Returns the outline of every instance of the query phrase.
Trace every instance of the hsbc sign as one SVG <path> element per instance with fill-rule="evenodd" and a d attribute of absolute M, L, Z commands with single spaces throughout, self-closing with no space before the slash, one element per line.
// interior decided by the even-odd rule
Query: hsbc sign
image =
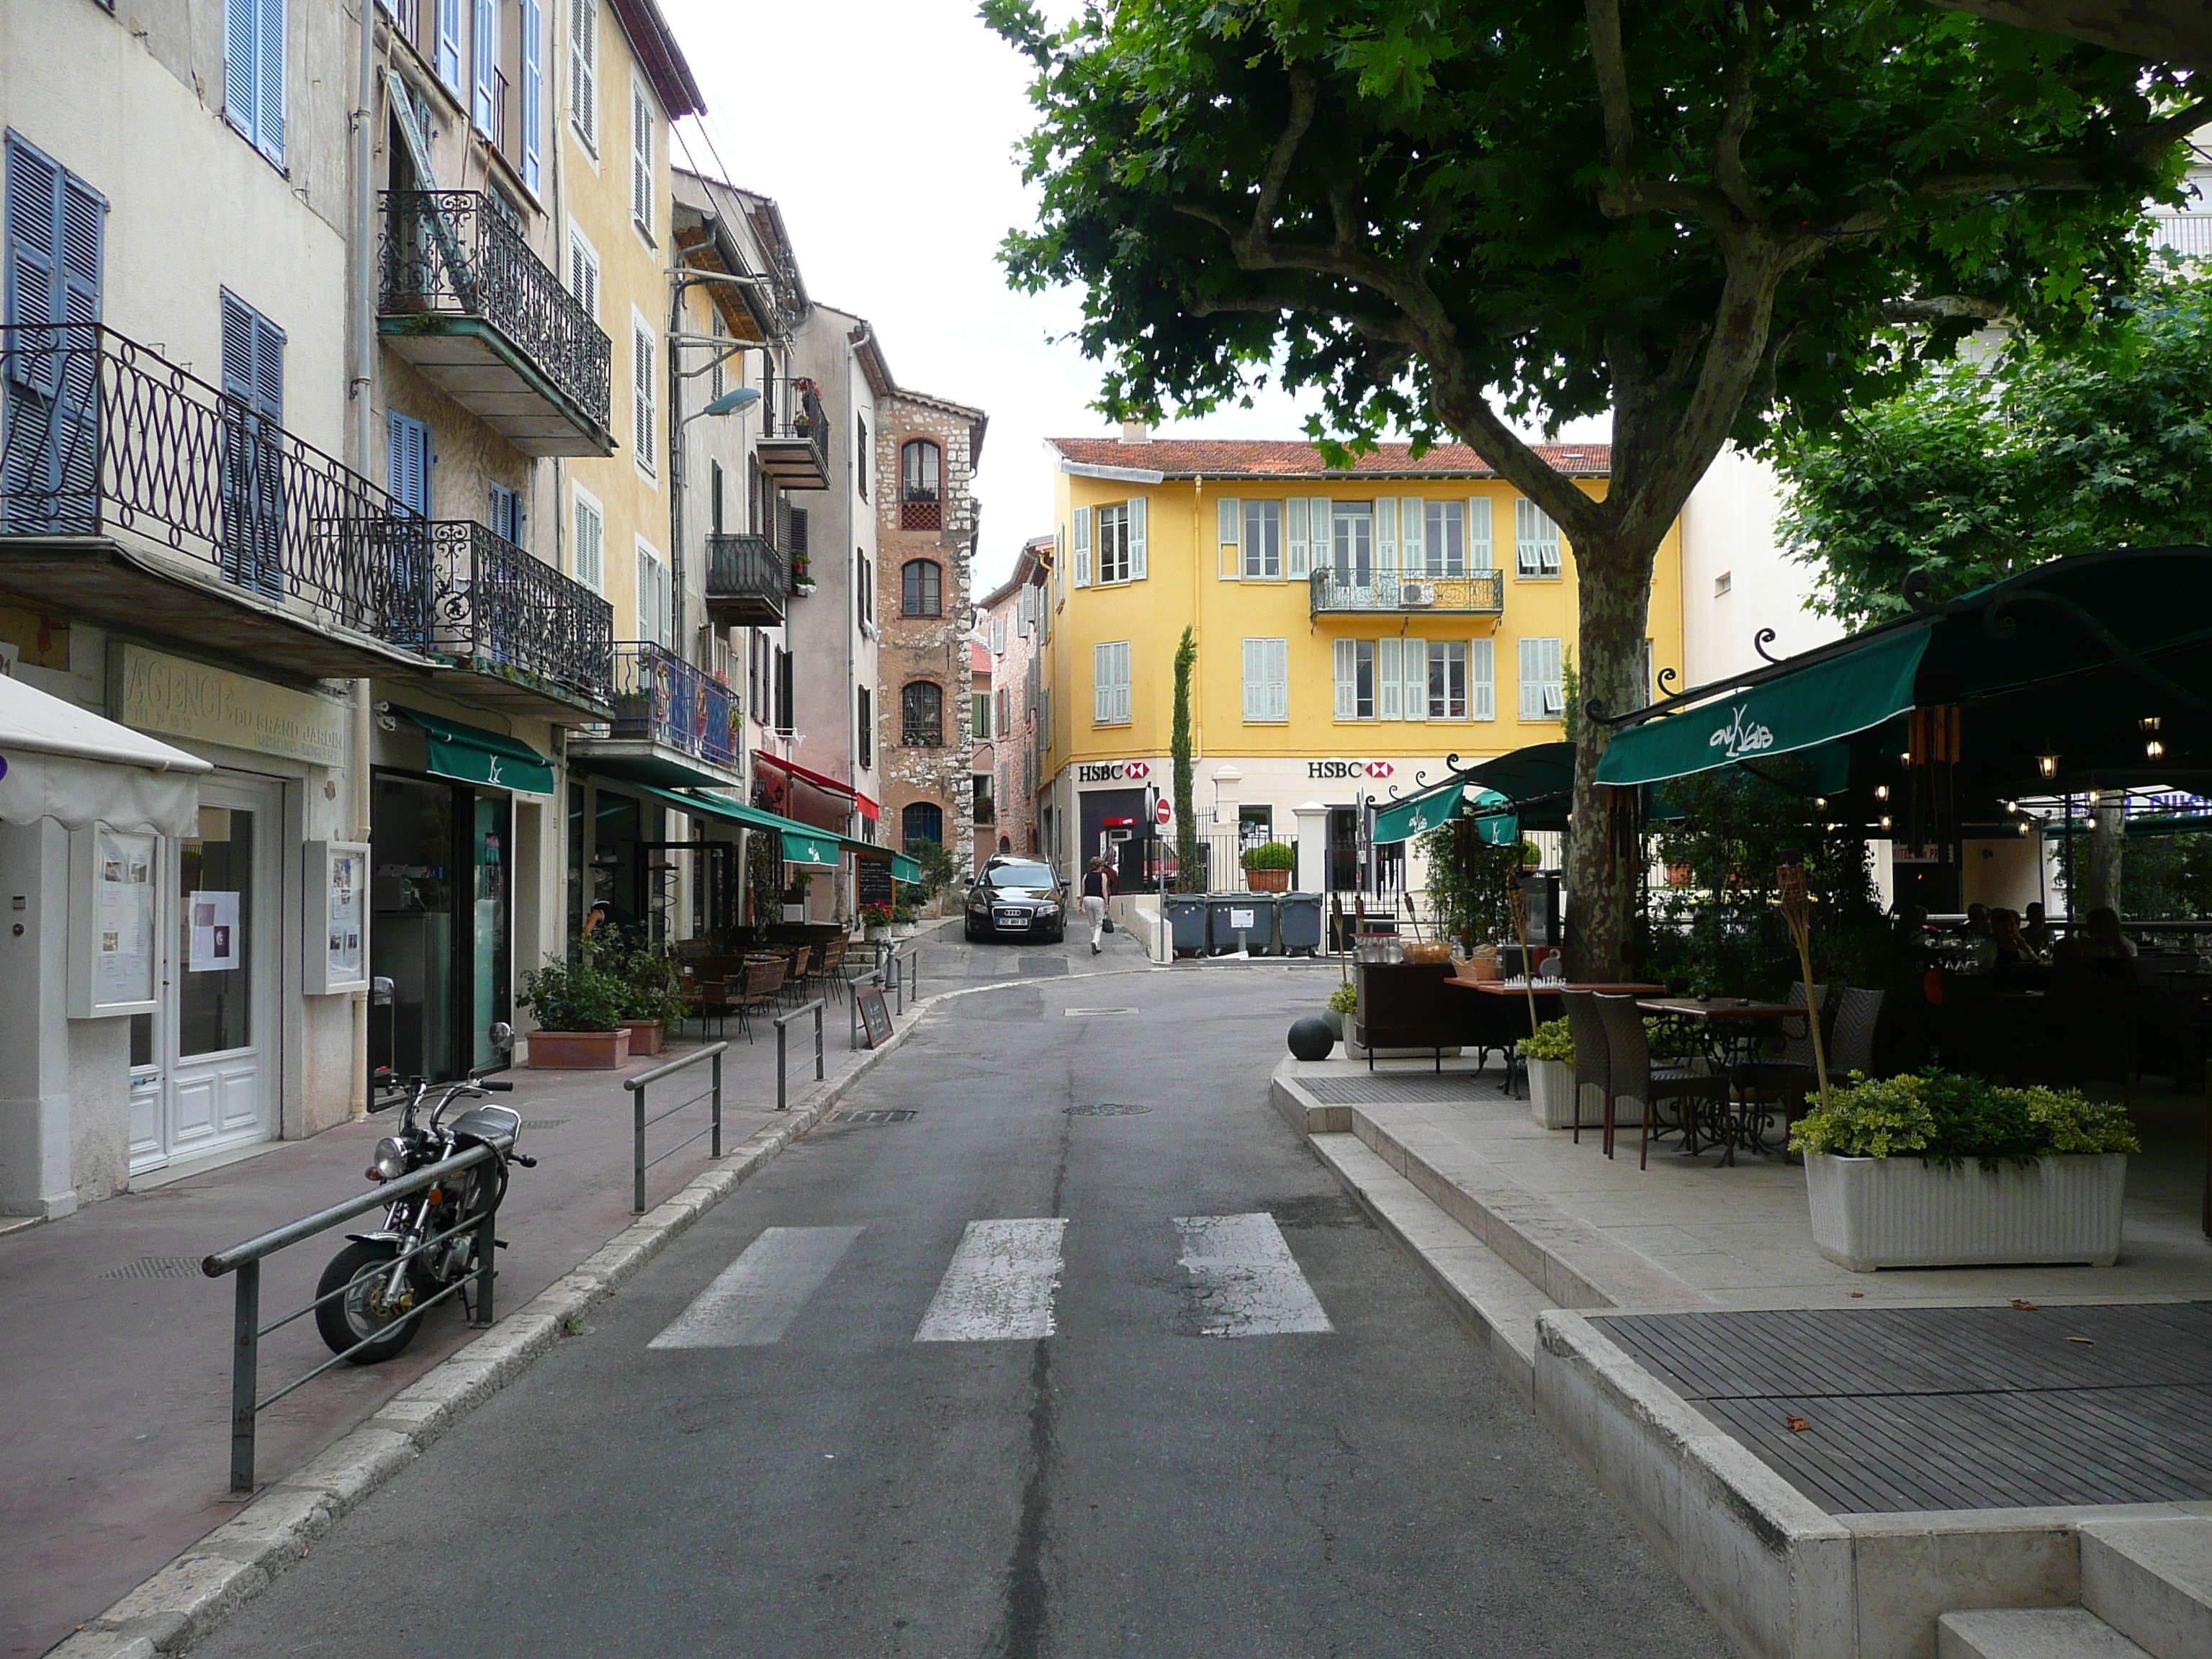
<path fill-rule="evenodd" d="M 1080 763 L 1076 769 L 1076 782 L 1082 783 L 1122 781 L 1141 782 L 1150 778 L 1150 764 L 1142 759 L 1124 763 Z"/>
<path fill-rule="evenodd" d="M 1377 781 L 1387 780 L 1395 775 L 1395 763 L 1386 760 L 1332 759 L 1309 761 L 1307 775 L 1310 781 L 1325 781 L 1360 779 Z"/>

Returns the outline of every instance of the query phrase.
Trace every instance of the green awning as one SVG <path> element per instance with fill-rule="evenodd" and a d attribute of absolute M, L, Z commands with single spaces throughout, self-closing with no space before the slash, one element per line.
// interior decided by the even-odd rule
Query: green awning
<path fill-rule="evenodd" d="M 1878 634 L 1861 647 L 1814 663 L 1802 669 L 1737 690 L 1693 709 L 1651 720 L 1615 737 L 1599 763 L 1597 781 L 1611 785 L 1646 784 L 1802 750 L 1869 729 L 1914 706 L 1916 678 L 1932 634 L 1923 624 Z"/>
<path fill-rule="evenodd" d="M 583 764 L 593 775 L 614 778 L 622 782 L 671 790 L 689 787 L 714 788 L 727 787 L 728 781 L 699 766 L 672 757 L 655 755 L 616 756 L 592 756 Z"/>
<path fill-rule="evenodd" d="M 523 793 L 549 796 L 556 788 L 553 763 L 526 744 L 510 737 L 407 708 L 395 708 L 424 732 L 429 772 L 460 781 L 492 786 Z"/>
<path fill-rule="evenodd" d="M 917 860 L 902 854 L 893 855 L 892 862 L 894 879 L 918 884 L 922 879 L 922 870 Z"/>
<path fill-rule="evenodd" d="M 1377 809 L 1374 823 L 1373 841 L 1379 845 L 1400 842 L 1430 830 L 1455 817 L 1475 817 L 1480 838 L 1492 845 L 1510 845 L 1519 839 L 1518 819 L 1512 814 L 1491 811 L 1510 805 L 1505 797 L 1492 791 L 1470 788 L 1455 779 Z"/>
<path fill-rule="evenodd" d="M 782 838 L 782 858 L 787 862 L 827 868 L 836 867 L 845 849 L 878 854 L 886 850 L 840 834 L 795 821 L 751 805 L 716 796 L 681 793 L 642 782 L 635 787 L 690 814 L 717 817 L 752 829 L 774 831 Z"/>

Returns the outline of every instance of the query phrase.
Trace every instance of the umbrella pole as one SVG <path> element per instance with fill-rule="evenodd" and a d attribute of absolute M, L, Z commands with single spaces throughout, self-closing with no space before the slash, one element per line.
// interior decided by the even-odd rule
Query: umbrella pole
<path fill-rule="evenodd" d="M 1809 921 L 1807 890 L 1803 866 L 1798 864 L 1784 864 L 1778 872 L 1784 915 L 1799 955 L 1806 996 L 1807 1016 L 1814 1053 L 1817 1081 L 1823 1110 L 1829 1105 L 1829 1085 L 1815 986 L 1809 958 Z"/>
<path fill-rule="evenodd" d="M 1525 894 L 1516 880 L 1510 890 L 1510 905 L 1522 953 L 1522 975 L 1528 1004 L 1532 1037 L 1536 1032 L 1540 1024 L 1537 1005 L 1534 992 L 1534 968 L 1530 957 L 1525 911 L 1526 903 Z"/>

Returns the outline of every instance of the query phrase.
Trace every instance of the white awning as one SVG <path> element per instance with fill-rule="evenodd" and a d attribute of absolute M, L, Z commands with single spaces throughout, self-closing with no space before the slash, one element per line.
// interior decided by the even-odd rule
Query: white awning
<path fill-rule="evenodd" d="M 198 777 L 213 769 L 206 761 L 9 678 L 0 678 L 0 821 L 27 823 L 51 817 L 73 830 L 99 821 L 118 829 L 185 836 L 198 832 Z"/>

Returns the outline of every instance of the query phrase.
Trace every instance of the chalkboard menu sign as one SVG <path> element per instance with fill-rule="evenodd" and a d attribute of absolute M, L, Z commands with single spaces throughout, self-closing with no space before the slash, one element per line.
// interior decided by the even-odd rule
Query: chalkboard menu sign
<path fill-rule="evenodd" d="M 886 1006 L 884 990 L 880 985 L 860 987 L 856 993 L 859 1009 L 866 1035 L 866 1046 L 872 1050 L 890 1038 L 893 1033 L 892 1019 Z"/>
<path fill-rule="evenodd" d="M 886 858 L 862 857 L 855 860 L 855 871 L 857 901 L 860 906 L 880 905 L 888 908 L 894 904 L 894 886 L 891 861 Z"/>

